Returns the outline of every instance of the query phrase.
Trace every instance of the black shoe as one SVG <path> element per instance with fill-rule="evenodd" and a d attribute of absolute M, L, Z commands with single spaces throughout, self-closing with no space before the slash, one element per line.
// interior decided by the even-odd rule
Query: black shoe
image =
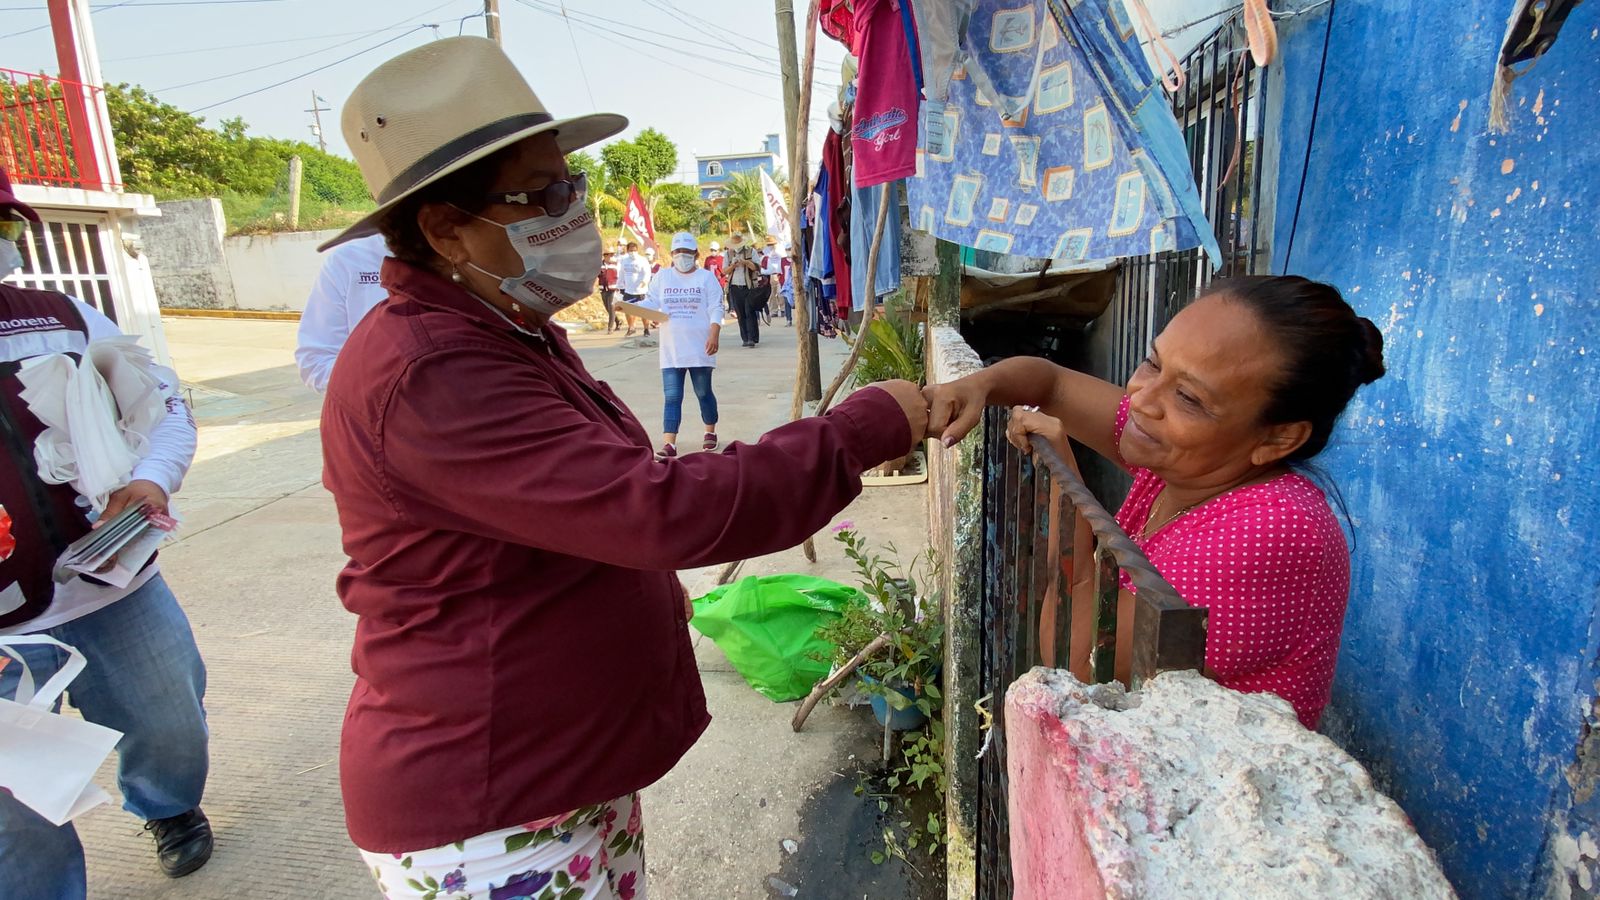
<path fill-rule="evenodd" d="M 205 865 L 212 855 L 214 840 L 209 822 L 200 808 L 179 815 L 147 822 L 144 828 L 154 836 L 160 868 L 170 878 L 179 878 L 192 873 Z"/>

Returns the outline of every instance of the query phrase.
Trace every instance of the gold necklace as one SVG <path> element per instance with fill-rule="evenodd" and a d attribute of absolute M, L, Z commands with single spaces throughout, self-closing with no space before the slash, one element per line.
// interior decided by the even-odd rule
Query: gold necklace
<path fill-rule="evenodd" d="M 1150 526 L 1149 521 L 1155 520 L 1155 510 L 1167 496 L 1164 490 L 1152 506 L 1152 511 L 1142 535 L 1146 538 L 1157 532 L 1188 512 L 1194 509 L 1204 501 L 1199 501 L 1181 509 L 1155 527 Z"/>

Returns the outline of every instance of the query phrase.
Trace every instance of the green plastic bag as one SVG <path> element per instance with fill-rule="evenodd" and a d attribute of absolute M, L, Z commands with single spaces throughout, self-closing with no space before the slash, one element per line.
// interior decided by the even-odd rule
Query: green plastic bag
<path fill-rule="evenodd" d="M 834 645 L 815 636 L 818 627 L 839 617 L 847 606 L 866 603 L 865 596 L 852 587 L 824 579 L 794 574 L 750 577 L 716 589 L 694 601 L 694 627 L 718 645 L 733 666 L 755 690 L 774 701 L 783 702 L 805 697 L 817 682 L 828 676 Z"/>

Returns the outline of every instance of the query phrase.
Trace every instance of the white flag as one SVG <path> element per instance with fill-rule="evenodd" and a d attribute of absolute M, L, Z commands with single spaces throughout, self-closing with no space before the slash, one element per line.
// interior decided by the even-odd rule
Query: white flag
<path fill-rule="evenodd" d="M 786 246 L 791 242 L 790 223 L 785 202 L 782 193 L 764 167 L 760 173 L 764 201 L 765 223 L 767 233 L 776 237 L 780 245 Z"/>

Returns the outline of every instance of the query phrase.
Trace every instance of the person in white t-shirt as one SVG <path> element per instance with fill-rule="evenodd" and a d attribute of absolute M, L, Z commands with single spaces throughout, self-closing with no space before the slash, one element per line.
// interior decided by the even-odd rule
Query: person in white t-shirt
<path fill-rule="evenodd" d="M 325 391 L 337 356 L 350 334 L 365 315 L 387 297 L 388 291 L 380 283 L 380 266 L 389 253 L 382 234 L 344 243 L 329 251 L 308 300 L 300 322 L 295 356 L 303 381 L 314 390 Z"/>
<path fill-rule="evenodd" d="M 687 231 L 674 234 L 671 244 L 672 267 L 662 269 L 651 282 L 642 306 L 666 313 L 671 318 L 659 328 L 659 352 L 665 396 L 662 447 L 657 458 L 675 457 L 677 436 L 681 421 L 685 379 L 691 381 L 700 406 L 704 430 L 702 449 L 708 451 L 717 449 L 718 406 L 712 388 L 712 376 L 716 365 L 722 317 L 722 286 L 714 274 L 698 265 L 698 240 Z"/>

